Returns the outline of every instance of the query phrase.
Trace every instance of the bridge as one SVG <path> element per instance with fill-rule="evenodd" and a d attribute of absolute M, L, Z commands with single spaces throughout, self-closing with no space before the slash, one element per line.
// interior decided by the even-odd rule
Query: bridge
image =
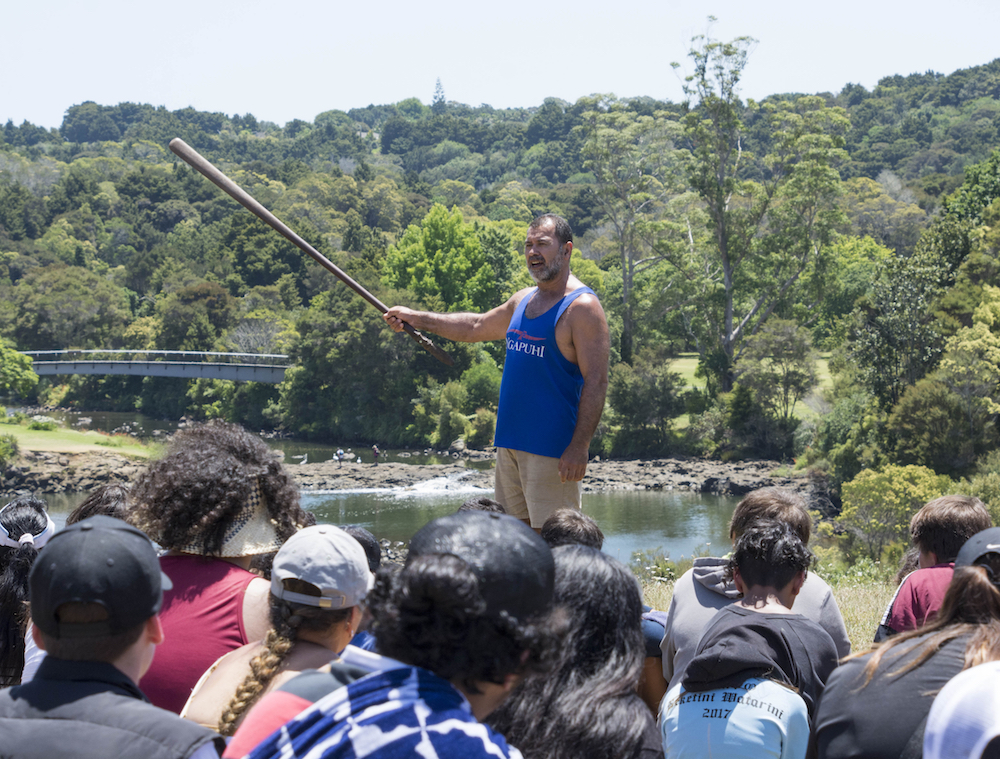
<path fill-rule="evenodd" d="M 33 370 L 39 375 L 99 374 L 174 377 L 190 379 L 206 378 L 276 384 L 281 382 L 289 365 L 289 356 L 282 354 L 259 354 L 185 351 L 85 350 L 63 350 L 59 351 L 22 351 L 33 359 Z"/>

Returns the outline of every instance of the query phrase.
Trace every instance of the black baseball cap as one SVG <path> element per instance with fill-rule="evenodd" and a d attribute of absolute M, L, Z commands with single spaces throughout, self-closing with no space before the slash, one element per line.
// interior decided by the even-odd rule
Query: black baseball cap
<path fill-rule="evenodd" d="M 172 587 L 169 578 L 162 573 L 155 548 L 144 533 L 119 519 L 98 515 L 74 524 L 55 534 L 35 560 L 29 578 L 29 587 L 32 621 L 42 632 L 56 639 L 71 638 L 106 637 L 134 628 L 159 612 L 164 590 Z M 106 620 L 84 623 L 62 623 L 58 614 L 59 607 L 67 603 L 97 603 L 109 612 Z"/>
<path fill-rule="evenodd" d="M 497 617 L 502 611 L 521 621 L 548 611 L 552 607 L 554 592 L 554 561 L 549 546 L 524 522 L 507 515 L 477 511 L 456 513 L 433 520 L 418 531 L 411 539 L 407 561 L 418 556 L 437 554 L 451 554 L 465 561 L 476 575 L 489 614 Z"/>
<path fill-rule="evenodd" d="M 974 566 L 982 558 L 990 554 L 1000 554 L 1000 527 L 992 527 L 981 531 L 970 537 L 962 547 L 957 555 L 954 563 L 956 568 L 967 566 Z"/>

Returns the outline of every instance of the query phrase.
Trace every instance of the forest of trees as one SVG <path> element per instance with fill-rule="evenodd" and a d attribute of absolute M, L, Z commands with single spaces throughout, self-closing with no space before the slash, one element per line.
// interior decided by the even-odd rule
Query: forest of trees
<path fill-rule="evenodd" d="M 321 440 L 401 445 L 490 444 L 503 359 L 502 345 L 444 345 L 456 362 L 447 368 L 386 327 L 368 305 L 169 152 L 170 138 L 183 138 L 383 301 L 445 311 L 488 309 L 530 282 L 520 252 L 527 221 L 548 210 L 566 216 L 576 231 L 573 271 L 601 295 L 613 334 L 610 401 L 592 450 L 603 455 L 691 455 L 796 458 L 830 474 L 835 485 L 884 464 L 926 466 L 938 474 L 987 476 L 997 468 L 1000 376 L 1000 61 L 953 73 L 884 77 L 872 91 L 851 83 L 838 93 L 783 94 L 744 103 L 738 90 L 751 41 L 698 38 L 689 56 L 684 103 L 600 95 L 516 109 L 471 107 L 436 96 L 429 107 L 416 100 L 321 114 L 281 126 L 254 118 L 130 103 L 72 105 L 58 130 L 8 122 L 0 131 L 0 346 L 24 350 L 110 348 L 290 353 L 295 364 L 281 385 L 113 376 L 76 376 L 16 389 L 45 403 L 131 410 L 167 417 L 223 418 Z M 679 353 L 695 353 L 704 389 L 691 390 L 670 365 Z M 833 388 L 818 397 L 815 356 L 828 352 Z M 807 395 L 815 414 L 792 413 Z"/>

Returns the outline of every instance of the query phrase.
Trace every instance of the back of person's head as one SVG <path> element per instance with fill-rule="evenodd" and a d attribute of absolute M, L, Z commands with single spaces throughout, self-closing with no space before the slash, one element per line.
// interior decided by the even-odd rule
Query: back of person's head
<path fill-rule="evenodd" d="M 354 608 L 363 602 L 374 583 L 367 556 L 358 541 L 341 528 L 325 524 L 306 527 L 288 539 L 274 557 L 271 573 L 270 616 L 271 626 L 264 638 L 262 651 L 250 662 L 250 671 L 222 713 L 217 731 L 224 736 L 232 735 L 242 717 L 271 682 L 302 632 L 324 633 L 350 619 Z"/>
<path fill-rule="evenodd" d="M 138 478 L 133 493 L 134 521 L 164 548 L 195 554 L 228 557 L 245 557 L 274 551 L 298 529 L 309 523 L 308 514 L 299 506 L 299 491 L 280 461 L 280 454 L 273 451 L 258 437 L 238 425 L 215 421 L 181 430 L 172 436 L 166 456 L 152 463 Z"/>
<path fill-rule="evenodd" d="M 468 511 L 483 511 L 489 513 L 505 514 L 506 512 L 502 504 L 495 500 L 484 496 L 480 496 L 465 501 L 457 510 L 460 513 Z"/>
<path fill-rule="evenodd" d="M 369 568 L 372 573 L 375 573 L 381 565 L 381 547 L 376 537 L 368 530 L 358 525 L 347 525 L 342 527 L 344 531 L 355 539 L 362 547 L 367 558 Z"/>
<path fill-rule="evenodd" d="M 126 483 L 113 483 L 103 485 L 94 490 L 87 498 L 66 517 L 66 527 L 93 516 L 101 514 L 123 520 L 127 522 L 130 516 L 130 498 L 131 486 Z"/>
<path fill-rule="evenodd" d="M 475 682 L 502 683 L 508 674 L 546 669 L 555 650 L 559 631 L 550 618 L 553 600 L 554 566 L 551 551 L 536 533 L 521 521 L 508 516 L 472 511 L 441 517 L 425 525 L 411 539 L 406 565 L 396 573 L 381 569 L 369 603 L 374 619 L 373 630 L 381 653 L 409 664 L 427 669 L 445 679 L 462 684 L 469 692 L 477 692 Z"/>
<path fill-rule="evenodd" d="M 730 524 L 730 537 L 735 542 L 744 533 L 748 526 L 760 519 L 770 519 L 779 521 L 789 525 L 799 537 L 802 543 L 808 545 L 811 533 L 811 520 L 803 497 L 794 491 L 775 487 L 768 487 L 752 491 L 741 500 L 734 511 Z"/>
<path fill-rule="evenodd" d="M 555 581 L 555 602 L 571 613 L 571 627 L 563 648 L 571 658 L 573 668 L 580 674 L 593 674 L 608 667 L 614 672 L 623 666 L 637 669 L 643 657 L 644 645 L 641 634 L 642 597 L 640 585 L 630 570 L 619 561 L 595 548 L 582 545 L 563 545 L 552 550 L 556 568 Z"/>
<path fill-rule="evenodd" d="M 758 586 L 784 588 L 800 573 L 807 572 L 814 558 L 796 531 L 788 523 L 772 519 L 760 519 L 748 525 L 736 543 L 729 562 L 730 573 L 738 570 L 747 587 Z"/>
<path fill-rule="evenodd" d="M 142 532 L 120 520 L 100 514 L 72 525 L 56 534 L 45 548 L 44 560 L 35 563 L 30 574 L 31 619 L 40 632 L 44 649 L 54 657 L 67 660 L 114 662 L 138 640 L 147 621 L 160 611 L 163 589 L 170 589 L 169 579 L 161 572 L 155 548 Z"/>
<path fill-rule="evenodd" d="M 47 514 L 45 503 L 35 496 L 18 496 L 0 509 L 0 688 L 19 683 L 24 664 L 24 639 L 27 623 L 28 577 L 39 551 L 55 532 L 55 525 Z"/>
<path fill-rule="evenodd" d="M 930 501 L 911 518 L 910 531 L 912 543 L 924 551 L 936 554 L 939 563 L 952 562 L 966 541 L 978 532 L 989 528 L 992 524 L 988 511 L 982 501 L 974 496 L 954 495 L 946 495 Z"/>
<path fill-rule="evenodd" d="M 891 636 L 886 642 L 876 648 L 864 669 L 867 684 L 871 680 L 881 660 L 898 646 L 915 637 L 921 637 L 920 649 L 916 657 L 896 673 L 901 674 L 922 664 L 948 641 L 967 634 L 969 638 L 965 648 L 964 669 L 986 662 L 1000 659 L 1000 528 L 994 527 L 975 533 L 962 547 L 955 558 L 955 569 L 937 614 L 921 627 Z"/>
<path fill-rule="evenodd" d="M 555 511 L 543 524 L 540 534 L 543 540 L 553 549 L 559 546 L 572 545 L 582 545 L 601 550 L 604 540 L 604 535 L 594 519 L 575 509 L 566 508 Z"/>
<path fill-rule="evenodd" d="M 641 632 L 642 596 L 637 579 L 622 563 L 596 549 L 580 545 L 563 545 L 552 550 L 556 568 L 555 602 L 569 615 L 569 628 L 563 640 L 557 667 L 544 677 L 527 679 L 516 687 L 507 700 L 487 720 L 527 757 L 566 759 L 581 757 L 638 757 L 645 725 L 652 719 L 648 709 L 636 692 L 644 658 L 644 645 Z"/>

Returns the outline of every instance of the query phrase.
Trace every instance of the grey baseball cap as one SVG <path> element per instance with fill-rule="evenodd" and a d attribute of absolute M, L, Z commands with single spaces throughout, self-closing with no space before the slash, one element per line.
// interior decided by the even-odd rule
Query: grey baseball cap
<path fill-rule="evenodd" d="M 332 525 L 320 524 L 299 530 L 281 546 L 272 562 L 271 592 L 275 597 L 291 602 L 323 608 L 337 609 L 353 607 L 363 601 L 374 584 L 374 577 L 369 569 L 366 553 L 358 541 L 340 528 Z M 320 592 L 320 597 L 291 591 L 282 585 L 285 579 L 298 579 L 317 587 Z"/>

